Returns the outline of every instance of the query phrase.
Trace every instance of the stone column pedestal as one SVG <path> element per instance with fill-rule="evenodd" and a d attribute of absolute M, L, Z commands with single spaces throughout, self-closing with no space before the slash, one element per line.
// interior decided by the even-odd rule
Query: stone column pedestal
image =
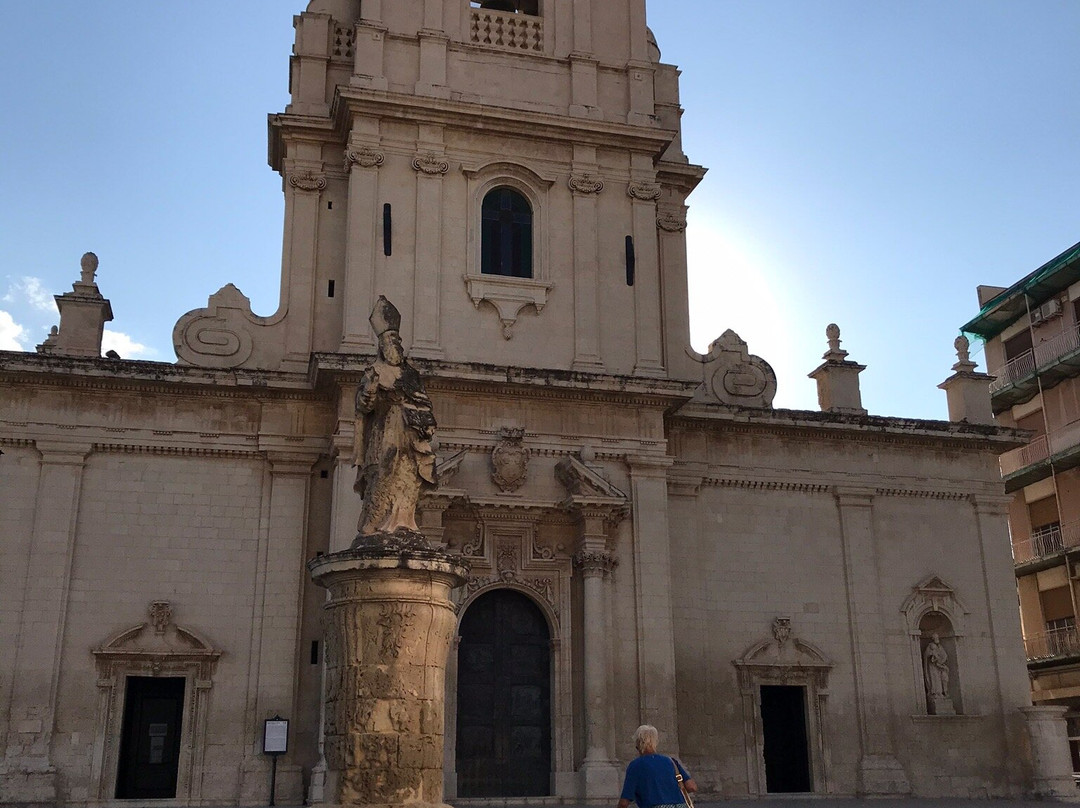
<path fill-rule="evenodd" d="M 1019 709 L 1025 719 L 1030 747 L 1030 759 L 1032 770 L 1032 788 L 1034 796 L 1040 797 L 1077 799 L 1077 790 L 1072 778 L 1072 767 L 1064 715 L 1068 708 L 1061 706 L 1032 706 Z"/>
<path fill-rule="evenodd" d="M 324 743 L 327 771 L 324 800 L 330 804 L 386 807 L 443 805 L 443 769 L 445 670 L 451 642 L 456 630 L 456 614 L 450 598 L 451 590 L 463 583 L 469 568 L 460 560 L 444 552 L 401 543 L 389 537 L 365 537 L 359 547 L 313 559 L 308 565 L 314 581 L 330 591 L 325 608 L 325 712 Z"/>

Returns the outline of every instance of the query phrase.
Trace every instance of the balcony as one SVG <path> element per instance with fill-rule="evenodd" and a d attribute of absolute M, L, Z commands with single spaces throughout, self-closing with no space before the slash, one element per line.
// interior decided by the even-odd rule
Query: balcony
<path fill-rule="evenodd" d="M 1015 542 L 1013 546 L 1013 558 L 1016 565 L 1025 565 L 1052 557 L 1065 551 L 1080 547 L 1080 521 L 1064 524 L 1053 524 L 1033 532 L 1030 538 Z"/>
<path fill-rule="evenodd" d="M 1024 639 L 1027 659 L 1029 663 L 1063 659 L 1070 657 L 1080 656 L 1080 635 L 1074 627 L 1050 630 L 1044 633 L 1033 635 Z"/>
<path fill-rule="evenodd" d="M 1052 461 L 1056 471 L 1060 472 L 1080 465 L 1080 421 L 1075 421 L 1045 435 L 1036 437 L 1027 445 L 1001 455 L 999 459 L 1001 474 L 1005 482 L 1007 492 L 1012 492 L 1050 476 L 1050 465 Z"/>
<path fill-rule="evenodd" d="M 995 414 L 1003 411 L 1014 405 L 1030 401 L 1039 391 L 1039 380 L 1041 379 L 1043 389 L 1049 389 L 1065 379 L 1080 374 L 1080 325 L 1062 332 L 1011 360 L 992 374 L 997 378 L 989 385 Z"/>

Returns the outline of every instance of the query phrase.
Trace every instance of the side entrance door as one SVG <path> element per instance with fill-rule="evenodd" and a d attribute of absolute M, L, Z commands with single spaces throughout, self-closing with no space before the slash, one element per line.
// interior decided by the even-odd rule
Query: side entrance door
<path fill-rule="evenodd" d="M 528 597 L 512 590 L 499 590 L 480 596 L 467 610 L 461 622 L 458 661 L 458 708 L 456 753 L 459 797 L 506 797 L 547 796 L 550 792 L 551 746 L 550 665 L 550 636 L 544 615 Z"/>
<path fill-rule="evenodd" d="M 176 797 L 184 697 L 185 679 L 178 677 L 128 677 L 127 683 L 116 797 L 120 799 L 164 799 Z"/>

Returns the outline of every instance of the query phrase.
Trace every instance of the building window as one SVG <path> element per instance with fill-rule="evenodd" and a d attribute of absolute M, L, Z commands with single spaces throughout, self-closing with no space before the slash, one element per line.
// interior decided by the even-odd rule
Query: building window
<path fill-rule="evenodd" d="M 533 211 L 527 199 L 514 189 L 505 186 L 496 188 L 485 196 L 482 205 L 481 273 L 485 275 L 496 275 L 518 278 L 533 278 Z"/>

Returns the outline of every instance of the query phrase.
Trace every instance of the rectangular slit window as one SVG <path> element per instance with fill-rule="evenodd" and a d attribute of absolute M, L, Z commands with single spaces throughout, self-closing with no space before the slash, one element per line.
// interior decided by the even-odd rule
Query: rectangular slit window
<path fill-rule="evenodd" d="M 328 280 L 327 291 L 327 298 L 334 298 L 335 294 L 335 280 Z"/>
<path fill-rule="evenodd" d="M 319 641 L 311 641 L 310 660 L 310 664 L 315 665 L 319 664 Z"/>
<path fill-rule="evenodd" d="M 627 286 L 633 287 L 635 282 L 636 262 L 636 255 L 633 236 L 626 236 L 625 243 L 626 271 L 626 282 Z"/>
<path fill-rule="evenodd" d="M 390 203 L 386 203 L 383 207 L 383 229 L 384 255 L 388 257 L 392 255 L 392 211 Z"/>
<path fill-rule="evenodd" d="M 327 209 L 330 210 L 334 209 L 333 208 L 333 203 L 332 201 L 328 201 L 327 205 Z"/>

